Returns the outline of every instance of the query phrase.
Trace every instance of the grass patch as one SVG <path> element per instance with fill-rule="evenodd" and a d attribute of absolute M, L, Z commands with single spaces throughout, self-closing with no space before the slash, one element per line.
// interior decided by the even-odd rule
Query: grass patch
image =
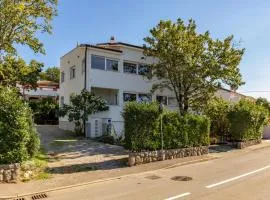
<path fill-rule="evenodd" d="M 26 181 L 28 181 L 32 179 L 47 179 L 52 177 L 52 175 L 48 172 L 47 168 L 48 164 L 48 159 L 49 159 L 43 148 L 40 148 L 40 149 L 36 156 L 30 160 L 26 161 L 21 164 L 21 180 L 25 182 Z"/>
<path fill-rule="evenodd" d="M 56 147 L 63 147 L 63 146 L 71 144 L 78 141 L 78 139 L 71 138 L 69 139 L 61 139 L 55 140 L 49 144 L 51 145 L 49 146 Z"/>

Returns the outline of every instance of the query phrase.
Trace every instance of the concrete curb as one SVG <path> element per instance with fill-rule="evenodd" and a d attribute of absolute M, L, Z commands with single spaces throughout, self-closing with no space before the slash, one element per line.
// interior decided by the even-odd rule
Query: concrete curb
<path fill-rule="evenodd" d="M 174 164 L 170 166 L 164 167 L 156 170 L 143 172 L 135 173 L 121 176 L 110 178 L 102 179 L 94 181 L 87 182 L 79 184 L 77 184 L 66 186 L 59 187 L 51 189 L 49 189 L 37 192 L 29 193 L 22 194 L 14 196 L 0 196 L 0 200 L 4 200 L 13 199 L 17 198 L 22 197 L 30 196 L 42 193 L 46 193 L 55 191 L 68 189 L 71 188 L 94 184 L 99 183 L 115 180 L 119 179 L 136 175 L 146 174 L 148 173 L 152 173 L 157 171 L 164 170 L 172 168 L 179 166 L 181 166 L 198 163 L 216 159 L 221 158 L 219 157 L 213 156 L 211 157 L 203 158 L 195 160 L 183 162 L 183 163 Z"/>

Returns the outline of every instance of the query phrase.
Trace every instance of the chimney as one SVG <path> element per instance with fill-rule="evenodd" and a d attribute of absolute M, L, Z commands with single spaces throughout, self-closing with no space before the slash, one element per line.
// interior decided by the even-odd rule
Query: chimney
<path fill-rule="evenodd" d="M 113 36 L 110 37 L 110 42 L 111 44 L 116 43 L 115 37 Z"/>

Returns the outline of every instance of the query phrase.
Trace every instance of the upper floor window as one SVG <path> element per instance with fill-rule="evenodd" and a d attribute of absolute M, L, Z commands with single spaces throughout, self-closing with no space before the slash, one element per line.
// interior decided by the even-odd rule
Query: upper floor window
<path fill-rule="evenodd" d="M 118 71 L 118 61 L 116 60 L 107 59 L 106 62 L 106 70 L 111 71 Z"/>
<path fill-rule="evenodd" d="M 156 96 L 156 101 L 165 105 L 167 105 L 167 96 Z"/>
<path fill-rule="evenodd" d="M 150 94 L 138 94 L 138 101 L 141 102 L 151 102 L 152 98 Z"/>
<path fill-rule="evenodd" d="M 81 73 L 83 74 L 85 71 L 85 59 L 86 58 L 82 59 L 82 64 Z"/>
<path fill-rule="evenodd" d="M 98 56 L 94 55 L 92 55 L 91 58 L 91 68 L 96 69 L 106 70 L 105 69 L 105 57 Z"/>
<path fill-rule="evenodd" d="M 136 94 L 128 93 L 123 93 L 123 96 L 124 102 L 131 101 L 136 101 Z"/>
<path fill-rule="evenodd" d="M 136 74 L 137 72 L 137 65 L 136 64 L 124 62 L 124 71 L 125 73 L 129 73 Z"/>
<path fill-rule="evenodd" d="M 76 75 L 76 70 L 75 66 L 74 66 L 70 68 L 70 79 L 74 79 Z"/>
<path fill-rule="evenodd" d="M 63 83 L 65 78 L 65 74 L 62 70 L 61 75 L 61 83 Z"/>
<path fill-rule="evenodd" d="M 150 69 L 148 65 L 140 64 L 139 63 L 138 70 L 138 74 L 141 75 L 147 75 L 150 71 Z"/>

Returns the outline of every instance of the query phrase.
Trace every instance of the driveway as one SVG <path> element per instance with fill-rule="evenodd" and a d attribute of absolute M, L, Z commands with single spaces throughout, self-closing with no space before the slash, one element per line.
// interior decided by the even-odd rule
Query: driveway
<path fill-rule="evenodd" d="M 50 172 L 55 174 L 79 172 L 84 171 L 101 170 L 105 170 L 117 168 L 121 167 L 126 166 L 127 159 L 128 155 L 124 148 L 120 146 L 112 145 L 96 142 L 91 140 L 87 140 L 83 138 L 74 137 L 72 133 L 70 132 L 59 129 L 58 126 L 48 125 L 44 125 L 40 126 L 36 126 L 41 140 L 41 144 L 44 149 L 48 154 L 50 159 L 48 165 Z"/>

